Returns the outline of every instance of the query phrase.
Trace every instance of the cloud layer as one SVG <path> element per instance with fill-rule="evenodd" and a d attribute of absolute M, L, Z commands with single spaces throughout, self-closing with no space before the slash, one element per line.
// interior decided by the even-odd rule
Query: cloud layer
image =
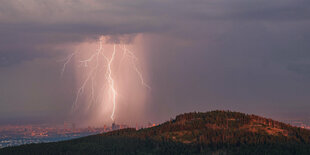
<path fill-rule="evenodd" d="M 101 35 L 109 35 L 116 38 L 123 35 L 134 35 L 142 33 L 146 35 L 147 59 L 153 90 L 153 96 L 149 98 L 150 105 L 149 109 L 150 119 L 160 121 L 178 113 L 192 110 L 229 109 L 267 115 L 280 118 L 287 115 L 299 117 L 310 117 L 305 109 L 309 109 L 310 78 L 309 78 L 310 52 L 310 12 L 308 0 L 277 0 L 271 1 L 265 0 L 255 1 L 235 0 L 237 1 L 221 0 L 214 1 L 208 0 L 153 0 L 149 1 L 139 0 L 120 0 L 110 1 L 92 0 L 88 1 L 76 0 L 50 0 L 46 1 L 26 0 L 1 0 L 0 5 L 0 69 L 1 83 L 13 83 L 22 79 L 11 80 L 22 70 L 38 71 L 38 60 L 50 60 L 39 62 L 46 65 L 46 69 L 56 73 L 61 65 L 51 65 L 50 61 L 56 61 L 67 54 L 60 48 L 68 44 L 77 44 L 87 40 L 95 39 Z M 0 96 L 0 104 L 6 104 L 14 111 L 24 111 L 14 109 L 14 104 L 10 107 L 9 103 L 22 102 L 13 99 L 12 95 Z M 71 98 L 63 94 L 51 93 L 60 98 L 57 104 L 68 105 Z M 50 85 L 60 85 L 60 81 L 50 78 Z M 20 103 L 22 107 L 26 107 L 32 101 L 26 98 L 24 103 Z M 39 75 L 32 78 L 31 82 L 43 81 Z M 17 85 L 13 89 L 26 90 Z M 31 63 L 26 69 L 24 63 Z M 10 93 L 2 87 L 2 92 Z M 68 85 L 64 90 L 70 90 Z"/>

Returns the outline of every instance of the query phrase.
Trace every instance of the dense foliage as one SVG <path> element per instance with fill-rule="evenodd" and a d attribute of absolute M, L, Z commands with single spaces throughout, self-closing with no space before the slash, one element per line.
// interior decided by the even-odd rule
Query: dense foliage
<path fill-rule="evenodd" d="M 147 153 L 164 154 L 253 154 L 310 154 L 310 131 L 308 130 L 295 127 L 279 122 L 253 115 L 247 115 L 242 113 L 225 111 L 214 111 L 205 113 L 188 113 L 180 115 L 173 119 L 155 127 L 138 130 L 132 129 L 124 129 L 98 135 L 90 136 L 73 140 L 60 142 L 41 144 L 32 144 L 15 147 L 4 148 L 0 150 L 0 154 L 93 154 L 143 154 Z"/>

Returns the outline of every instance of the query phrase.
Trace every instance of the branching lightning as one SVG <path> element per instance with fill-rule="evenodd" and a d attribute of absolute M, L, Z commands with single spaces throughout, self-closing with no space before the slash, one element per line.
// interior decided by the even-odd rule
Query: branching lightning
<path fill-rule="evenodd" d="M 86 86 L 89 85 L 90 89 L 90 96 L 91 100 L 89 106 L 90 106 L 92 102 L 95 102 L 97 98 L 95 95 L 95 90 L 94 85 L 97 73 L 102 69 L 105 71 L 105 79 L 107 86 L 107 90 L 109 94 L 110 98 L 109 99 L 109 103 L 104 104 L 112 104 L 111 120 L 114 121 L 115 117 L 115 113 L 117 105 L 117 94 L 118 94 L 116 86 L 116 82 L 117 82 L 113 76 L 115 75 L 113 68 L 114 63 L 115 64 L 116 59 L 117 51 L 118 53 L 116 44 L 113 45 L 113 51 L 104 51 L 103 46 L 103 40 L 100 36 L 99 43 L 99 48 L 91 54 L 88 58 L 83 60 L 79 60 L 79 64 L 80 63 L 88 70 L 86 78 L 82 82 L 80 86 L 77 91 L 76 96 L 72 108 L 74 112 L 78 106 L 78 104 L 81 95 L 84 91 Z M 140 70 L 138 69 L 137 64 L 138 59 L 134 53 L 128 49 L 123 45 L 118 44 L 118 48 L 121 49 L 122 55 L 121 61 L 116 63 L 122 63 L 126 57 L 130 59 L 130 63 L 133 69 L 136 73 L 143 87 L 150 89 L 150 86 L 146 83 Z M 79 52 L 74 52 L 69 55 L 66 59 L 60 74 L 63 75 L 65 71 L 66 67 L 71 61 L 73 57 L 79 55 Z M 110 55 L 109 57 L 109 53 L 111 53 Z"/>
<path fill-rule="evenodd" d="M 139 70 L 135 62 L 136 61 L 138 61 L 138 58 L 132 53 L 134 52 L 132 52 L 125 47 L 125 44 L 122 49 L 123 49 L 124 52 L 123 53 L 126 57 L 126 55 L 130 55 L 128 56 L 131 57 L 131 62 L 133 67 L 135 71 L 138 75 L 141 81 L 141 84 L 145 87 L 149 89 L 151 89 L 151 87 L 146 83 L 145 82 L 142 74 Z"/>
<path fill-rule="evenodd" d="M 61 75 L 62 77 L 65 71 L 65 69 L 67 65 L 71 60 L 73 56 L 74 56 L 76 52 L 75 52 L 71 54 L 66 58 L 64 65 L 63 63 L 63 67 L 61 73 Z"/>
<path fill-rule="evenodd" d="M 116 105 L 116 94 L 117 94 L 114 83 L 114 79 L 112 77 L 112 71 L 111 66 L 115 56 L 116 50 L 115 51 L 115 46 L 114 44 L 113 51 L 111 58 L 109 59 L 106 58 L 108 62 L 107 72 L 106 73 L 106 77 L 108 81 L 110 89 L 111 89 L 112 97 L 113 108 L 111 116 L 111 118 L 114 122 L 114 116 Z"/>

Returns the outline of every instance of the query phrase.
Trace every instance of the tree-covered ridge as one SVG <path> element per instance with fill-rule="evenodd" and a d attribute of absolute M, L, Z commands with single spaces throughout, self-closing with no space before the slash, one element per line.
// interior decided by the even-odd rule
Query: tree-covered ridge
<path fill-rule="evenodd" d="M 97 135 L 90 136 L 68 141 L 40 144 L 33 144 L 0 149 L 0 154 L 93 154 L 215 154 L 306 154 L 310 154 L 310 131 L 269 119 L 253 115 L 249 115 L 237 112 L 223 111 L 213 111 L 205 113 L 197 112 L 188 113 L 176 116 L 176 118 L 155 127 L 137 130 L 131 128 L 114 131 Z"/>
<path fill-rule="evenodd" d="M 240 112 L 220 111 L 212 111 L 204 113 L 200 112 L 195 112 L 179 115 L 174 119 L 166 122 L 158 126 L 150 128 L 138 130 L 132 129 L 121 130 L 107 133 L 103 135 L 110 136 L 116 135 L 121 136 L 137 137 L 143 139 L 148 138 L 152 138 L 156 140 L 168 139 L 173 141 L 185 143 L 191 143 L 214 144 L 222 143 L 235 144 L 239 143 L 250 144 L 279 143 L 297 143 L 310 144 L 310 131 L 302 128 L 296 127 L 280 122 L 254 115 L 248 115 Z"/>

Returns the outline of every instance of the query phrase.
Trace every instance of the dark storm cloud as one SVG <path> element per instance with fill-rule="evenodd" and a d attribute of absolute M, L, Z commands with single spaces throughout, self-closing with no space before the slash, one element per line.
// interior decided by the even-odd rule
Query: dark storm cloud
<path fill-rule="evenodd" d="M 291 64 L 287 66 L 287 69 L 291 71 L 295 72 L 301 75 L 307 77 L 305 78 L 309 78 L 310 76 L 310 64 Z"/>
<path fill-rule="evenodd" d="M 45 1 L 27 0 L 0 0 L 0 66 L 7 68 L 38 57 L 49 58 L 62 53 L 52 49 L 38 48 L 42 45 L 55 45 L 70 42 L 80 42 L 88 38 L 94 38 L 100 35 L 110 35 L 113 40 L 122 35 L 134 35 L 138 33 L 146 33 L 152 36 L 148 44 L 149 64 L 153 97 L 151 101 L 154 105 L 149 112 L 159 117 L 156 113 L 164 111 L 161 119 L 165 119 L 177 113 L 199 109 L 205 110 L 219 108 L 250 112 L 269 115 L 279 116 L 283 113 L 305 114 L 309 107 L 310 79 L 309 73 L 310 51 L 310 17 L 309 0 L 261 0 L 257 1 L 243 0 L 215 0 L 155 0 L 148 1 L 142 0 L 122 0 L 106 1 L 92 0 L 88 1 L 76 0 L 49 0 Z M 292 107 L 292 102 L 298 105 Z"/>
<path fill-rule="evenodd" d="M 44 55 L 37 51 L 35 52 L 26 53 L 28 52 L 20 52 L 23 51 L 27 51 L 27 49 L 15 49 L 19 51 L 9 51 L 1 52 L 0 63 L 0 67 L 5 67 L 9 66 L 14 65 L 23 61 L 29 61 L 35 58 L 43 56 Z M 34 50 L 32 49 L 28 49 L 29 50 Z"/>
<path fill-rule="evenodd" d="M 138 0 L 132 1 L 127 1 L 119 0 L 111 2 L 99 1 L 94 0 L 89 2 L 68 0 L 44 1 L 29 0 L 23 1 L 4 1 L 1 2 L 0 13 L 1 25 L 0 34 L 3 36 L 9 36 L 14 39 L 9 39 L 9 41 L 17 41 L 24 36 L 29 36 L 27 39 L 33 40 L 39 43 L 44 42 L 57 41 L 70 41 L 87 37 L 87 36 L 103 34 L 127 34 L 145 32 L 157 33 L 174 31 L 180 33 L 179 31 L 186 31 L 183 33 L 191 33 L 196 34 L 197 31 L 195 27 L 212 25 L 213 21 L 222 21 L 222 24 L 230 24 L 235 21 L 241 20 L 248 21 L 267 21 L 271 22 L 276 21 L 308 21 L 310 11 L 307 6 L 310 2 L 303 0 L 294 1 L 288 0 L 282 1 L 278 0 L 270 2 L 265 0 L 256 2 L 240 0 L 231 2 L 226 0 L 214 1 L 202 1 L 198 0 L 190 1 L 186 1 L 182 0 L 178 1 L 173 0 L 167 1 L 142 1 Z M 4 38 L 1 42 L 5 42 Z"/>

